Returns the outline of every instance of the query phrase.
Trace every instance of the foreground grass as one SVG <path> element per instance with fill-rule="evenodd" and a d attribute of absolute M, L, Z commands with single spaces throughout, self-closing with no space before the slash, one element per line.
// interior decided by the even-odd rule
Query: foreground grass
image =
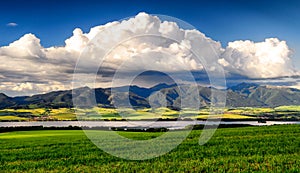
<path fill-rule="evenodd" d="M 100 150 L 91 142 L 87 138 L 82 131 L 78 130 L 34 131 L 27 131 L 4 133 L 0 134 L 0 172 L 241 172 L 250 172 L 254 171 L 261 172 L 300 172 L 300 130 L 299 125 L 279 125 L 281 126 L 259 127 L 253 127 L 218 129 L 212 139 L 203 146 L 198 146 L 198 141 L 201 131 L 197 130 L 192 131 L 188 138 L 180 145 L 171 152 L 158 158 L 142 161 L 130 161 L 114 157 Z M 152 138 L 160 135 L 163 133 L 129 132 L 119 132 L 121 135 L 140 140 Z"/>

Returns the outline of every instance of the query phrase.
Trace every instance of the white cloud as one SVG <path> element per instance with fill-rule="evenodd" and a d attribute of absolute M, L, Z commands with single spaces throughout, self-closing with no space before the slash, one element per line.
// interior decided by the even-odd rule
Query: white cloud
<path fill-rule="evenodd" d="M 13 22 L 5 24 L 10 27 L 14 27 L 18 26 L 18 24 Z"/>
<path fill-rule="evenodd" d="M 267 39 L 263 42 L 257 43 L 250 41 L 240 41 L 230 42 L 226 48 L 222 48 L 220 43 L 209 38 L 197 30 L 183 30 L 176 23 L 172 22 L 161 21 L 158 17 L 152 16 L 145 13 L 139 13 L 137 16 L 120 22 L 113 22 L 91 28 L 90 32 L 84 34 L 81 29 L 77 28 L 73 31 L 73 36 L 65 40 L 65 46 L 45 48 L 40 44 L 40 40 L 34 34 L 26 34 L 18 40 L 6 46 L 0 47 L 0 61 L 5 63 L 0 63 L 0 85 L 1 91 L 17 94 L 18 92 L 23 94 L 30 93 L 37 93 L 60 89 L 71 89 L 72 73 L 76 64 L 77 58 L 81 55 L 80 63 L 77 67 L 81 77 L 87 82 L 94 78 L 90 73 L 98 69 L 99 62 L 103 59 L 102 72 L 99 78 L 103 85 L 108 86 L 113 74 L 117 69 L 125 74 L 146 69 L 175 73 L 179 71 L 187 71 L 191 70 L 198 71 L 206 67 L 205 70 L 213 72 L 216 65 L 220 65 L 224 67 L 228 73 L 234 73 L 252 78 L 266 78 L 284 76 L 289 76 L 297 74 L 292 65 L 290 57 L 291 53 L 285 41 L 281 41 L 276 38 Z M 202 59 L 201 62 L 197 61 L 193 53 L 199 54 Z"/>
<path fill-rule="evenodd" d="M 65 41 L 66 46 L 65 47 L 66 50 L 70 51 L 74 51 L 81 52 L 81 50 L 83 50 L 89 41 L 89 38 L 84 34 L 83 33 L 81 29 L 77 28 L 73 31 L 73 36 Z"/>
<path fill-rule="evenodd" d="M 222 59 L 219 60 L 219 63 L 223 65 L 229 72 L 232 72 L 252 78 L 274 78 L 282 76 L 289 76 L 298 75 L 292 64 L 291 57 L 291 52 L 288 46 L 285 41 L 281 41 L 276 38 L 269 38 L 262 42 L 258 42 L 256 43 L 248 40 L 244 41 L 241 40 L 239 41 L 230 42 L 222 55 Z"/>
<path fill-rule="evenodd" d="M 1 47 L 0 51 L 0 55 L 1 55 L 17 58 L 41 58 L 45 57 L 43 50 L 43 48 L 40 44 L 40 41 L 35 35 L 31 34 L 26 34 L 23 36 L 18 40 L 12 43 L 7 46 Z"/>

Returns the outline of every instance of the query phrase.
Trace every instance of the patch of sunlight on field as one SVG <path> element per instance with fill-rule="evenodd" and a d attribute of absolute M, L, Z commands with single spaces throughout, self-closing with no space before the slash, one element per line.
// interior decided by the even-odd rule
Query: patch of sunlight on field
<path fill-rule="evenodd" d="M 185 114 L 189 114 L 194 115 L 199 114 L 199 110 L 181 110 L 183 111 L 179 111 Z"/>
<path fill-rule="evenodd" d="M 194 117 L 197 118 L 201 119 L 214 118 L 219 118 L 234 119 L 252 119 L 253 117 L 243 115 L 233 114 L 224 114 L 220 115 L 201 115 Z"/>
<path fill-rule="evenodd" d="M 270 108 L 253 108 L 253 112 L 256 113 L 270 113 L 274 112 L 274 109 Z"/>
<path fill-rule="evenodd" d="M 237 119 L 252 119 L 253 117 L 243 115 L 233 114 L 224 114 L 223 113 L 222 118 Z"/>
<path fill-rule="evenodd" d="M 179 112 L 174 110 L 172 110 L 168 108 L 164 107 L 159 107 L 161 108 L 158 108 L 152 111 L 154 112 L 159 115 L 160 115 L 164 117 L 173 117 L 173 119 L 175 115 L 175 117 L 179 116 Z"/>
<path fill-rule="evenodd" d="M 1 112 L 5 112 L 20 113 L 30 113 L 34 115 L 40 115 L 44 113 L 45 111 L 45 109 L 43 108 L 37 108 L 35 109 L 5 109 L 1 110 Z"/>
<path fill-rule="evenodd" d="M 57 113 L 59 114 L 51 115 L 50 116 L 50 117 L 56 120 L 76 120 L 77 119 L 75 114 L 71 113 Z"/>
<path fill-rule="evenodd" d="M 144 108 L 139 110 L 142 110 L 140 111 L 146 112 L 150 112 L 154 109 L 150 108 Z"/>
<path fill-rule="evenodd" d="M 268 113 L 273 113 L 276 111 L 272 108 L 264 108 L 248 107 L 240 107 L 236 108 L 231 108 L 226 111 L 225 112 L 225 113 L 232 114 L 239 114 L 248 115 L 252 116 L 265 114 Z"/>
<path fill-rule="evenodd" d="M 234 109 L 226 111 L 233 114 L 240 114 L 244 112 L 244 110 L 238 109 Z"/>
<path fill-rule="evenodd" d="M 295 106 L 280 106 L 275 108 L 276 111 L 291 111 L 300 112 L 300 105 L 296 106 L 298 105 L 293 105 Z"/>
<path fill-rule="evenodd" d="M 142 109 L 140 110 L 139 110 L 128 112 L 124 112 L 120 114 L 123 118 L 134 119 L 136 120 L 141 119 L 151 119 L 160 118 L 160 115 L 156 113 L 152 112 L 147 112 L 149 111 L 144 112 L 146 111 Z"/>
<path fill-rule="evenodd" d="M 74 109 L 66 108 L 60 108 L 56 109 L 51 109 L 51 113 L 53 114 L 66 113 L 74 113 Z"/>
<path fill-rule="evenodd" d="M 76 116 L 74 109 L 66 108 L 60 108 L 58 109 L 51 109 L 49 115 L 50 118 L 57 120 L 76 120 Z"/>
<path fill-rule="evenodd" d="M 112 108 L 102 108 L 96 107 L 92 109 L 100 113 L 101 114 L 117 114 L 118 112 L 116 109 Z"/>
<path fill-rule="evenodd" d="M 198 114 L 201 115 L 208 115 L 209 113 L 209 111 L 199 111 Z"/>
<path fill-rule="evenodd" d="M 6 115 L 8 116 L 0 116 L 0 121 L 25 121 L 29 120 L 29 118 L 14 116 Z"/>

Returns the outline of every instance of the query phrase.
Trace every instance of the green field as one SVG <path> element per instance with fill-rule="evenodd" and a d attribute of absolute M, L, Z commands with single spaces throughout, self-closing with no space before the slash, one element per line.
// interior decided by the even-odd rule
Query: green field
<path fill-rule="evenodd" d="M 250 107 L 228 108 L 223 108 L 223 114 L 215 115 L 210 115 L 210 108 L 202 108 L 199 110 L 184 109 L 180 111 L 173 110 L 168 108 L 159 108 L 155 109 L 147 108 L 132 109 L 128 108 L 121 108 L 117 110 L 112 108 L 108 108 L 96 107 L 89 109 L 59 108 L 57 109 L 48 108 L 16 109 L 4 109 L 0 110 L 0 121 L 49 121 L 74 120 L 78 119 L 83 120 L 114 120 L 129 119 L 133 120 L 152 119 L 172 119 L 176 118 L 207 119 L 209 116 L 214 118 L 233 119 L 253 119 L 260 118 L 276 120 L 300 120 L 300 106 L 282 106 L 274 108 L 258 108 Z"/>
<path fill-rule="evenodd" d="M 201 130 L 194 130 L 185 141 L 171 152 L 162 156 L 148 160 L 142 161 L 130 161 L 111 156 L 96 147 L 80 130 L 26 131 L 4 133 L 0 133 L 0 172 L 242 172 L 300 172 L 300 130 L 299 125 L 280 125 L 278 126 L 250 127 L 236 128 L 228 128 L 218 129 L 215 134 L 209 142 L 202 146 L 198 145 L 198 142 Z M 136 139 L 142 140 L 152 138 L 161 135 L 162 132 L 119 132 L 121 135 Z M 181 133 L 179 130 L 173 133 Z"/>

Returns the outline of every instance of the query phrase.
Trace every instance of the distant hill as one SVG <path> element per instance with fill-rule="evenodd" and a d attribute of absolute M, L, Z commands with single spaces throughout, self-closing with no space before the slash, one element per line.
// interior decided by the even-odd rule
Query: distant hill
<path fill-rule="evenodd" d="M 228 105 L 235 106 L 257 106 L 261 107 L 265 106 L 270 107 L 274 107 L 284 105 L 300 105 L 300 90 L 292 88 L 275 87 L 267 86 L 260 86 L 256 84 L 252 84 L 242 83 L 238 85 L 233 87 L 229 87 L 227 94 L 229 97 L 232 96 L 232 98 L 236 99 L 235 101 L 231 102 L 227 99 L 227 101 Z M 237 100 L 237 96 L 242 98 L 238 99 Z"/>
<path fill-rule="evenodd" d="M 2 93 L 0 93 L 0 109 L 8 107 L 10 107 L 16 104 L 16 102 L 12 99 L 14 98 L 11 98 L 6 95 Z"/>
<path fill-rule="evenodd" d="M 40 94 L 31 96 L 13 97 L 9 97 L 2 93 L 0 93 L 0 108 L 17 108 L 40 107 L 50 107 L 54 108 L 61 107 L 73 107 L 73 102 L 77 106 L 83 106 L 85 107 L 99 105 L 110 107 L 116 106 L 120 106 L 124 107 L 129 106 L 129 102 L 133 107 L 150 107 L 149 99 L 153 93 L 158 92 L 162 94 L 166 97 L 166 106 L 175 108 L 179 108 L 182 102 L 194 104 L 198 99 L 200 106 L 208 106 L 211 102 L 211 93 L 213 90 L 218 91 L 218 89 L 200 86 L 182 85 L 178 86 L 174 84 L 170 85 L 166 84 L 159 84 L 150 88 L 145 88 L 137 86 L 127 86 L 112 88 L 99 88 L 93 89 L 86 87 L 63 91 L 55 91 L 44 94 Z M 229 107 L 274 107 L 284 105 L 300 105 L 300 90 L 289 88 L 262 86 L 256 84 L 246 83 L 242 83 L 235 86 L 229 87 L 227 90 L 226 105 Z M 180 97 L 180 92 L 185 92 L 184 97 Z M 199 95 L 194 95 L 195 91 L 199 91 Z M 161 100 L 156 101 L 161 103 Z"/>

